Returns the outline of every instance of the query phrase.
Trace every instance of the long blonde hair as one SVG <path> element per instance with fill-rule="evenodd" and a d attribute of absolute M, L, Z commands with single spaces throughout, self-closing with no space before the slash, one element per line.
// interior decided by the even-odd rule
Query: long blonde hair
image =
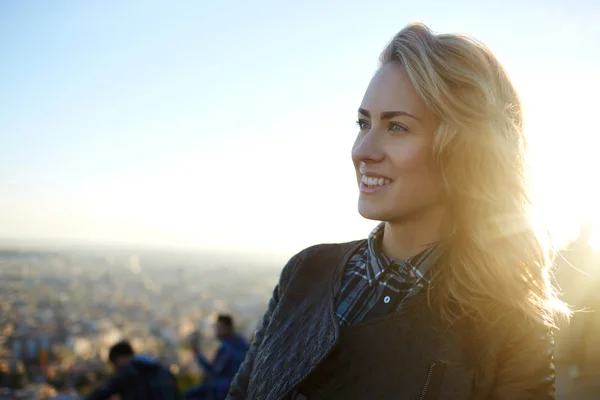
<path fill-rule="evenodd" d="M 445 193 L 453 221 L 453 230 L 445 246 L 439 246 L 440 268 L 435 268 L 430 293 L 442 319 L 449 322 L 465 317 L 482 317 L 489 321 L 500 316 L 502 310 L 519 310 L 536 321 L 553 327 L 556 315 L 568 315 L 568 308 L 558 299 L 551 282 L 552 255 L 547 243 L 532 226 L 528 212 L 530 204 L 526 181 L 526 151 L 521 102 L 506 72 L 488 48 L 471 37 L 455 34 L 435 34 L 423 24 L 409 24 L 395 36 L 381 55 L 381 64 L 396 63 L 404 68 L 416 89 L 431 110 L 439 116 L 441 122 L 434 139 L 433 152 L 437 174 Z"/>

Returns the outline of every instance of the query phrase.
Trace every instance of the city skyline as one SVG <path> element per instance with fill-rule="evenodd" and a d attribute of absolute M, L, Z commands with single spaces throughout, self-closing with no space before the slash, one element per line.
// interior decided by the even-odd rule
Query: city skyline
<path fill-rule="evenodd" d="M 27 243 L 78 243 L 266 253 L 289 255 L 315 243 L 364 238 L 376 222 L 363 220 L 356 211 L 357 192 L 349 152 L 356 133 L 356 110 L 376 66 L 379 53 L 395 33 L 410 21 L 422 21 L 438 32 L 466 32 L 488 44 L 508 70 L 524 102 L 535 186 L 534 196 L 555 237 L 561 242 L 575 235 L 582 219 L 600 225 L 600 196 L 589 176 L 600 169 L 600 158 L 595 155 L 598 133 L 594 95 L 600 88 L 597 72 L 600 68 L 600 4 L 593 1 L 507 1 L 494 5 L 465 0 L 449 6 L 439 1 L 422 4 L 387 1 L 365 3 L 333 1 L 284 5 L 266 0 L 251 4 L 229 1 L 207 4 L 186 1 L 173 5 L 138 1 L 98 3 L 65 2 L 0 4 L 0 51 L 6 61 L 0 69 L 0 238 Z"/>

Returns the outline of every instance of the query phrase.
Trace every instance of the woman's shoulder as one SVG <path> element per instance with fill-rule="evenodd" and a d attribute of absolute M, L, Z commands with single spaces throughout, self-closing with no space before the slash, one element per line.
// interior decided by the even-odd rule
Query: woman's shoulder
<path fill-rule="evenodd" d="M 318 270 L 322 269 L 325 266 L 332 266 L 338 264 L 355 252 L 367 239 L 365 239 L 348 242 L 338 243 L 324 243 L 318 244 L 308 247 L 297 253 L 290 259 L 283 269 L 279 283 L 284 285 L 301 270 L 308 268 Z"/>
<path fill-rule="evenodd" d="M 473 341 L 481 340 L 487 344 L 492 349 L 500 350 L 509 347 L 514 347 L 516 343 L 528 343 L 528 345 L 538 349 L 543 348 L 551 348 L 553 345 L 553 328 L 551 322 L 544 322 L 541 317 L 537 318 L 527 314 L 520 309 L 502 304 L 491 309 L 489 314 L 485 316 L 481 316 L 471 319 L 467 325 L 472 336 L 470 336 Z"/>
<path fill-rule="evenodd" d="M 361 247 L 359 246 L 367 240 L 365 239 L 364 239 L 340 243 L 324 243 L 318 244 L 308 247 L 304 249 L 298 253 L 293 257 L 300 260 L 304 260 L 309 258 L 329 256 L 338 254 L 343 255 L 351 251 L 356 248 Z"/>

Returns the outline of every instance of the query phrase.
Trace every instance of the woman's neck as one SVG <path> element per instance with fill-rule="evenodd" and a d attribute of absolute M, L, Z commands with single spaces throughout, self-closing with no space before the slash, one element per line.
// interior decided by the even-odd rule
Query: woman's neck
<path fill-rule="evenodd" d="M 420 218 L 409 219 L 399 222 L 393 221 L 389 222 L 385 222 L 384 233 L 382 241 L 382 251 L 388 257 L 398 260 L 406 260 L 418 254 L 443 238 L 446 232 L 446 213 L 440 209 L 435 209 Z"/>

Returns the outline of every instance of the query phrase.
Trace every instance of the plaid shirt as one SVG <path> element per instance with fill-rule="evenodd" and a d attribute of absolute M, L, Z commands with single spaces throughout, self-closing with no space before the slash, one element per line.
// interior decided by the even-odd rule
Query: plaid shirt
<path fill-rule="evenodd" d="M 336 313 L 341 326 L 353 326 L 371 319 L 398 311 L 402 307 L 404 299 L 426 286 L 429 282 L 426 276 L 430 266 L 429 257 L 435 246 L 426 249 L 405 261 L 392 260 L 385 256 L 380 250 L 384 224 L 382 222 L 373 230 L 365 244 L 352 256 L 345 268 L 340 291 L 337 297 L 337 304 Z"/>

